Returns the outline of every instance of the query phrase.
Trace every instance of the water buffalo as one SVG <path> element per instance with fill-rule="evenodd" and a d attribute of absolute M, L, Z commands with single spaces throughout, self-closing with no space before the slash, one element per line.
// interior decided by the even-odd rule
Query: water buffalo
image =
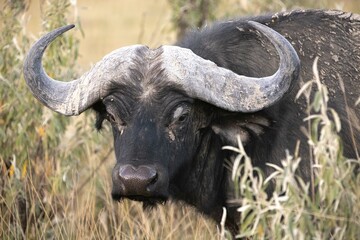
<path fill-rule="evenodd" d="M 112 126 L 115 147 L 116 163 L 112 173 L 113 184 L 112 195 L 115 200 L 126 198 L 143 201 L 145 205 L 152 205 L 170 198 L 185 201 L 219 222 L 222 214 L 222 205 L 229 208 L 228 224 L 234 223 L 236 214 L 234 206 L 227 204 L 233 187 L 229 177 L 229 171 L 224 165 L 225 159 L 232 159 L 233 152 L 222 150 L 223 145 L 235 145 L 238 134 L 254 164 L 267 174 L 271 172 L 264 163 L 280 164 L 286 149 L 293 151 L 299 139 L 302 159 L 299 173 L 306 181 L 309 177 L 310 162 L 306 136 L 301 129 L 306 124 L 302 121 L 306 115 L 306 104 L 304 98 L 294 99 L 303 82 L 312 79 L 312 66 L 315 58 L 319 56 L 319 67 L 321 79 L 330 89 L 329 106 L 335 109 L 341 117 L 344 154 L 351 158 L 358 158 L 360 143 L 359 107 L 354 105 L 360 94 L 360 15 L 335 11 L 322 11 L 308 10 L 290 12 L 218 22 L 199 30 L 190 31 L 173 46 L 162 46 L 154 50 L 140 44 L 121 48 L 107 55 L 88 72 L 77 79 L 69 82 L 58 81 L 48 77 L 42 67 L 41 60 L 46 47 L 57 37 L 74 26 L 66 26 L 50 32 L 34 44 L 25 60 L 24 75 L 28 85 L 36 98 L 48 108 L 65 115 L 77 115 L 88 109 L 94 109 L 97 114 L 96 128 L 101 128 L 102 122 L 107 120 Z M 342 81 L 346 91 L 340 90 Z"/>

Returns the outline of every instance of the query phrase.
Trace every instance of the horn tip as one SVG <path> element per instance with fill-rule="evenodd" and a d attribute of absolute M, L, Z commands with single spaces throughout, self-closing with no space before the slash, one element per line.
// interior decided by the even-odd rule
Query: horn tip
<path fill-rule="evenodd" d="M 70 24 L 68 25 L 67 25 L 63 27 L 65 31 L 67 31 L 75 27 L 75 24 Z"/>

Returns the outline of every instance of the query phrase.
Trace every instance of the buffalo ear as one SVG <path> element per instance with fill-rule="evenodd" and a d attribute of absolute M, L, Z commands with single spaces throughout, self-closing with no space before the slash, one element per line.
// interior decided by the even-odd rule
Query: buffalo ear
<path fill-rule="evenodd" d="M 219 135 L 224 144 L 224 145 L 237 146 L 238 146 L 238 137 L 239 135 L 241 141 L 244 145 L 248 142 L 249 138 L 248 132 L 247 132 L 241 127 L 237 124 L 236 123 L 230 124 L 232 123 L 228 123 L 226 124 L 216 124 L 212 126 L 212 130 L 218 135 Z"/>
<path fill-rule="evenodd" d="M 240 136 L 240 139 L 243 145 L 245 145 L 250 141 L 255 138 L 261 137 L 259 136 L 264 133 L 271 123 L 270 120 L 263 116 L 253 114 L 250 115 L 232 116 L 231 117 L 227 116 L 222 117 L 215 123 L 213 123 L 211 127 L 215 134 L 219 135 L 224 144 L 232 146 L 238 146 L 238 136 Z"/>
<path fill-rule="evenodd" d="M 94 110 L 96 114 L 95 128 L 99 131 L 102 129 L 102 124 L 105 119 L 106 113 L 106 109 L 103 103 L 99 101 L 100 102 L 96 102 L 92 107 L 93 111 Z"/>

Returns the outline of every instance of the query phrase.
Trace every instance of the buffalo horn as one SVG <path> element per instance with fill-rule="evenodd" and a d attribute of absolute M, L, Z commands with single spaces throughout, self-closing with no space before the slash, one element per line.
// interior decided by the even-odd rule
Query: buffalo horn
<path fill-rule="evenodd" d="M 270 106 L 279 100 L 291 87 L 299 75 L 300 67 L 300 61 L 296 52 L 290 43 L 280 34 L 268 27 L 256 22 L 249 21 L 250 25 L 268 38 L 275 47 L 279 56 L 279 68 L 272 76 L 256 78 L 239 75 L 230 70 L 218 66 L 214 63 L 198 56 L 190 50 L 173 46 L 163 46 L 163 64 L 168 76 L 171 81 L 181 86 L 190 97 L 196 98 L 212 104 L 216 106 L 230 111 L 243 112 L 254 112 Z"/>
<path fill-rule="evenodd" d="M 54 30 L 40 38 L 31 48 L 24 62 L 24 77 L 30 89 L 35 97 L 48 108 L 64 115 L 77 115 L 84 111 L 97 101 L 102 98 L 108 93 L 111 82 L 116 82 L 123 81 L 129 74 L 129 69 L 137 63 L 133 61 L 141 48 L 146 48 L 145 46 L 137 45 L 121 48 L 107 55 L 100 61 L 88 72 L 84 74 L 78 79 L 67 82 L 58 81 L 53 79 L 46 74 L 42 66 L 42 58 L 45 50 L 50 43 L 58 36 L 74 27 L 74 25 L 68 25 Z"/>

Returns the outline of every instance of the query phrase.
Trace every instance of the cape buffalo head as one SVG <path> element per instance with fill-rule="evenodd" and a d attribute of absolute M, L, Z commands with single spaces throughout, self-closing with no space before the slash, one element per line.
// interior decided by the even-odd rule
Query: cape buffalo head
<path fill-rule="evenodd" d="M 248 24 L 267 38 L 277 50 L 279 58 L 279 68 L 272 76 L 259 78 L 241 76 L 195 54 L 189 49 L 173 46 L 163 46 L 157 49 L 150 49 L 146 46 L 138 45 L 120 48 L 107 55 L 90 70 L 79 78 L 69 82 L 63 82 L 52 79 L 43 70 L 41 62 L 45 49 L 56 37 L 72 28 L 72 25 L 57 29 L 44 36 L 33 45 L 25 61 L 24 72 L 26 82 L 36 98 L 47 107 L 59 113 L 70 116 L 77 115 L 90 108 L 94 109 L 98 112 L 97 127 L 100 128 L 103 120 L 109 121 L 112 126 L 115 146 L 116 162 L 112 175 L 113 181 L 112 195 L 116 200 L 125 197 L 150 203 L 164 200 L 182 188 L 183 180 L 191 174 L 195 176 L 195 181 L 201 181 L 206 177 L 200 176 L 203 172 L 197 169 L 188 170 L 199 157 L 203 159 L 210 157 L 206 155 L 210 151 L 199 150 L 212 148 L 205 139 L 211 138 L 209 131 L 216 134 L 222 131 L 213 124 L 216 118 L 215 109 L 231 112 L 249 113 L 258 111 L 274 104 L 290 89 L 299 72 L 299 58 L 290 43 L 283 37 L 272 29 L 258 23 L 249 21 Z"/>

